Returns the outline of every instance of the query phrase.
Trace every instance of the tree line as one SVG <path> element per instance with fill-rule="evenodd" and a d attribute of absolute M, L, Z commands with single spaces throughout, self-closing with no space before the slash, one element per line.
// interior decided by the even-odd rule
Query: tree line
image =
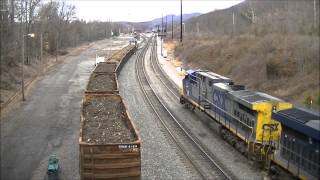
<path fill-rule="evenodd" d="M 24 40 L 25 46 L 25 65 L 30 64 L 40 59 L 41 48 L 46 54 L 57 55 L 63 53 L 66 47 L 73 47 L 85 42 L 89 42 L 105 38 L 109 38 L 112 36 L 119 35 L 120 28 L 122 28 L 120 24 L 110 22 L 101 22 L 99 21 L 87 22 L 76 17 L 76 7 L 63 1 L 52 1 L 30 0 L 4 0 L 0 2 L 1 16 L 1 46 L 0 50 L 1 54 L 1 65 L 17 65 L 21 59 L 21 52 L 19 51 L 22 47 L 22 40 Z M 35 34 L 35 38 L 31 38 L 27 35 L 32 33 Z M 40 43 L 42 37 L 42 43 Z"/>

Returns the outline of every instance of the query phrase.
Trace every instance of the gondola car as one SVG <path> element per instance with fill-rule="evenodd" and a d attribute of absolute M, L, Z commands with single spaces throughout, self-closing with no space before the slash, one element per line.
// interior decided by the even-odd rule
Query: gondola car
<path fill-rule="evenodd" d="M 305 110 L 297 108 L 292 108 L 284 110 L 278 111 L 273 111 L 272 115 L 272 119 L 281 123 L 282 129 L 281 136 L 280 140 L 276 144 L 276 149 L 271 159 L 271 167 L 272 173 L 276 178 L 281 173 L 281 169 L 287 170 L 295 177 L 302 179 L 320 179 L 320 151 L 320 121 L 319 114 Z M 282 167 L 280 169 L 276 167 Z"/>
<path fill-rule="evenodd" d="M 281 127 L 278 122 L 271 119 L 272 110 L 281 110 L 291 108 L 292 105 L 279 99 L 263 93 L 254 91 L 246 90 L 244 86 L 240 85 L 235 85 L 231 79 L 205 70 L 188 70 L 183 82 L 183 87 L 180 98 L 180 103 L 185 104 L 189 107 L 198 108 L 220 124 L 220 135 L 240 151 L 252 159 L 265 163 L 274 150 L 274 143 L 280 138 Z"/>

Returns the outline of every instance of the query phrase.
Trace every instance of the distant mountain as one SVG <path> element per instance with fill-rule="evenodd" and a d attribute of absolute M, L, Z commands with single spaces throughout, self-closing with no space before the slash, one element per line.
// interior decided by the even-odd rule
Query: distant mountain
<path fill-rule="evenodd" d="M 263 1 L 257 1 L 247 0 L 226 9 L 216 10 L 187 20 L 186 25 L 186 32 L 197 32 L 199 26 L 200 32 L 217 34 L 221 35 L 232 34 L 233 30 L 238 34 L 245 33 L 253 30 L 255 34 L 278 33 L 292 33 L 309 34 L 313 32 L 314 30 L 319 31 L 319 26 L 314 26 L 313 22 L 319 23 L 318 17 L 314 19 L 314 13 L 319 12 L 319 1 L 289 1 L 285 0 Z"/>
<path fill-rule="evenodd" d="M 173 16 L 173 21 L 175 22 L 180 21 L 180 16 L 181 15 L 168 15 L 163 17 L 164 22 L 164 24 L 167 16 L 168 25 L 169 24 L 171 24 L 172 18 L 172 16 Z M 193 17 L 196 17 L 201 15 L 201 13 L 193 13 L 189 14 L 183 14 L 182 19 L 183 17 L 183 21 L 186 21 Z M 162 17 L 158 18 L 157 18 L 151 21 L 150 22 L 150 26 L 153 27 L 157 25 L 161 25 L 162 21 Z"/>
<path fill-rule="evenodd" d="M 142 22 L 126 22 L 124 21 L 120 22 L 115 22 L 117 23 L 122 27 L 125 29 L 126 29 L 129 27 L 134 27 L 134 29 L 145 31 L 143 30 L 150 30 L 156 26 L 159 25 L 161 26 L 162 21 L 162 17 L 158 18 L 157 18 L 150 21 Z M 180 20 L 180 15 L 167 15 L 163 17 L 164 24 L 167 16 L 167 23 L 171 25 L 172 17 L 173 16 L 173 18 L 174 23 L 181 21 Z M 186 21 L 194 17 L 197 17 L 201 15 L 201 13 L 193 13 L 189 14 L 183 14 L 183 21 Z"/>

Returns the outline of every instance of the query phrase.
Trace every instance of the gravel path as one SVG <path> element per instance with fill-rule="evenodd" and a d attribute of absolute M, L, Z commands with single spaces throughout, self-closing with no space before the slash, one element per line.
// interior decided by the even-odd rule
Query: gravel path
<path fill-rule="evenodd" d="M 150 61 L 146 61 L 146 69 L 148 74 L 151 79 L 153 89 L 154 89 L 160 98 L 165 102 L 166 106 L 178 119 L 182 120 L 186 127 L 191 130 L 196 137 L 229 169 L 240 179 L 263 179 L 266 174 L 252 165 L 247 158 L 243 156 L 226 142 L 221 139 L 218 133 L 218 124 L 216 123 L 201 112 L 196 110 L 193 112 L 189 109 L 184 108 L 179 102 L 179 101 L 172 93 L 168 91 L 158 78 L 151 67 Z"/>
<path fill-rule="evenodd" d="M 178 154 L 178 150 L 170 144 L 170 138 L 167 138 L 163 129 L 158 120 L 146 103 L 144 99 L 136 79 L 135 68 L 136 55 L 132 56 L 122 70 L 118 78 L 120 89 L 120 93 L 128 107 L 129 112 L 141 135 L 142 141 L 142 179 L 195 179 L 190 169 Z"/>

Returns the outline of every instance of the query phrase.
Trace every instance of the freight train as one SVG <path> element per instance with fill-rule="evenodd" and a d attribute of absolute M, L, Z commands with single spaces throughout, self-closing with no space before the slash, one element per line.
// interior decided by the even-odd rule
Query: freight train
<path fill-rule="evenodd" d="M 320 121 L 319 114 L 317 114 L 296 108 L 290 103 L 264 93 L 245 89 L 245 86 L 236 84 L 229 78 L 204 70 L 188 70 L 185 77 L 182 82 L 183 86 L 180 97 L 180 103 L 185 105 L 193 110 L 198 108 L 218 123 L 220 127 L 219 130 L 222 137 L 224 139 L 249 158 L 269 169 L 272 177 L 277 178 L 283 172 L 287 172 L 296 177 L 303 179 L 319 179 L 320 175 L 319 159 L 320 135 Z"/>

